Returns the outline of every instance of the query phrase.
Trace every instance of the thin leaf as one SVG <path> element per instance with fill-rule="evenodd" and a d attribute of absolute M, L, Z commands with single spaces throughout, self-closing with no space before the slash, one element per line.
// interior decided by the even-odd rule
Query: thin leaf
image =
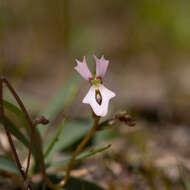
<path fill-rule="evenodd" d="M 76 160 L 81 160 L 94 155 L 96 154 L 104 151 L 111 147 L 111 144 L 108 145 L 91 151 L 89 151 L 79 154 L 76 158 Z M 53 162 L 47 164 L 47 167 L 60 165 L 63 164 L 68 163 L 70 161 L 71 157 L 65 159 L 64 160 Z"/>
<path fill-rule="evenodd" d="M 26 130 L 28 134 L 29 137 L 30 135 L 30 128 L 25 118 L 25 116 L 24 114 L 18 107 L 11 103 L 5 100 L 3 100 L 3 104 L 7 110 L 8 110 L 13 113 L 19 118 Z M 18 140 L 25 145 L 26 148 L 29 148 L 29 142 L 27 138 L 25 136 L 18 128 L 15 124 L 13 124 L 11 120 L 9 120 L 6 116 L 6 120 L 8 127 L 8 128 L 11 134 L 17 138 L 17 140 Z M 36 145 L 34 142 L 34 146 L 32 148 L 32 153 L 34 157 L 36 163 L 40 162 L 39 161 L 39 157 L 36 147 L 35 149 Z"/>
<path fill-rule="evenodd" d="M 26 129 L 26 130 L 28 133 L 29 134 L 30 129 L 28 124 L 25 118 L 25 116 L 23 112 L 15 105 L 11 103 L 6 100 L 3 100 L 3 104 L 7 110 L 8 110 L 13 113 L 20 119 L 23 124 L 23 125 Z"/>
<path fill-rule="evenodd" d="M 5 157 L 1 156 L 0 157 L 0 169 L 3 170 L 13 173 L 18 174 L 20 174 L 18 169 L 14 161 L 11 160 Z"/>
<path fill-rule="evenodd" d="M 87 132 L 89 130 L 89 126 L 90 122 L 88 121 L 71 121 L 64 127 L 59 137 L 60 140 L 56 143 L 55 143 L 53 148 L 49 154 L 48 157 L 50 157 L 56 152 L 63 150 L 67 148 L 83 137 Z M 50 143 L 47 143 L 46 142 L 44 149 L 46 150 Z M 64 123 L 61 124 L 64 125 Z"/>
<path fill-rule="evenodd" d="M 18 131 L 18 128 L 13 124 L 11 120 L 10 120 L 6 117 L 7 126 L 10 133 L 18 139 L 16 140 L 18 140 L 24 144 L 27 148 L 29 147 L 29 143 L 27 139 L 22 132 L 21 133 L 19 129 Z M 0 122 L 1 124 L 1 119 Z"/>
<path fill-rule="evenodd" d="M 41 114 L 51 121 L 49 125 L 48 124 L 45 128 L 39 126 L 39 130 L 41 134 L 44 134 L 44 131 L 48 129 L 51 125 L 51 123 L 62 110 L 63 113 L 63 110 L 66 111 L 69 105 L 70 105 L 78 90 L 78 84 L 80 80 L 80 78 L 78 75 L 74 75 L 70 81 L 59 91 L 45 110 L 45 112 Z M 63 125 L 67 125 L 63 122 L 59 128 L 60 129 L 58 133 L 57 134 L 49 135 L 43 146 L 45 151 L 44 150 L 46 158 L 51 156 L 56 151 L 66 148 L 66 146 L 71 144 L 75 142 L 75 138 L 77 140 L 85 133 L 83 129 L 79 132 L 79 135 L 76 135 L 76 133 L 71 134 L 73 130 L 73 128 L 67 129 L 69 128 L 63 129 Z M 58 135 L 60 140 L 62 134 L 64 134 L 63 141 L 61 138 L 61 142 L 57 140 L 56 136 Z M 70 137 L 69 139 L 67 138 Z"/>
<path fill-rule="evenodd" d="M 54 146 L 56 143 L 57 142 L 58 142 L 60 137 L 62 133 L 62 131 L 65 125 L 63 124 L 66 122 L 63 122 L 61 126 L 58 130 L 55 136 L 50 143 L 47 149 L 44 154 L 44 158 L 46 158 L 52 150 Z"/>
<path fill-rule="evenodd" d="M 51 102 L 47 107 L 44 112 L 41 113 L 41 115 L 45 116 L 48 120 L 52 121 L 61 110 L 65 110 L 68 106 L 77 93 L 78 87 L 77 87 L 80 80 L 79 80 L 80 78 L 76 75 L 74 75 L 73 79 L 68 82 L 60 91 L 56 93 L 55 97 L 53 98 Z M 50 122 L 50 125 L 47 125 L 46 128 L 39 126 L 39 130 L 42 136 L 43 133 L 44 135 L 44 130 L 49 128 L 48 127 L 52 124 Z"/>
<path fill-rule="evenodd" d="M 11 120 L 10 120 L 6 117 L 7 126 L 9 131 L 12 135 L 16 137 L 16 139 L 22 143 L 26 148 L 29 148 L 29 142 L 28 140 L 23 133 L 19 130 L 18 131 L 18 127 L 13 124 Z M 34 156 L 36 161 L 37 160 L 39 159 L 38 156 L 37 148 L 36 150 L 34 146 L 32 149 L 32 153 Z M 1 124 L 1 119 L 0 122 Z"/>

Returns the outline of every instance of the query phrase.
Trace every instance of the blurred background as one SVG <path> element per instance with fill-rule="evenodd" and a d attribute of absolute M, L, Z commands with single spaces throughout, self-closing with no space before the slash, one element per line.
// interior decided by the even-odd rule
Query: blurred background
<path fill-rule="evenodd" d="M 79 76 L 72 68 L 76 65 L 75 59 L 82 60 L 85 55 L 92 70 L 94 66 L 93 55 L 99 56 L 104 55 L 110 62 L 109 68 L 104 81 L 105 86 L 115 92 L 117 96 L 111 101 L 109 116 L 121 109 L 126 109 L 136 120 L 136 126 L 132 128 L 121 126 L 109 132 L 104 132 L 95 139 L 94 144 L 108 141 L 113 145 L 104 156 L 105 161 L 113 163 L 101 170 L 106 179 L 99 178 L 102 174 L 96 173 L 89 178 L 105 187 L 115 189 L 124 189 L 130 186 L 131 189 L 189 189 L 188 178 L 190 167 L 189 155 L 190 131 L 189 127 L 190 121 L 189 109 L 190 105 L 190 20 L 190 1 L 180 0 L 160 0 L 156 1 L 152 0 L 109 0 L 93 1 L 85 0 L 81 1 L 71 0 L 42 0 L 34 1 L 16 0 L 12 1 L 6 0 L 0 0 L 0 74 L 6 77 L 17 90 L 31 114 L 35 116 L 45 110 L 55 96 L 72 80 Z M 81 101 L 90 86 L 84 80 L 77 79 L 77 91 L 66 111 L 60 110 L 59 117 L 65 114 L 71 119 L 82 120 L 89 117 L 89 107 L 81 102 Z M 143 169 L 145 180 L 141 180 L 142 176 L 133 172 L 136 167 Z M 91 166 L 96 165 L 96 158 L 89 161 Z M 7 100 L 10 95 L 5 92 Z M 162 178 L 167 179 L 163 183 Z M 179 168 L 183 168 L 183 172 Z"/>

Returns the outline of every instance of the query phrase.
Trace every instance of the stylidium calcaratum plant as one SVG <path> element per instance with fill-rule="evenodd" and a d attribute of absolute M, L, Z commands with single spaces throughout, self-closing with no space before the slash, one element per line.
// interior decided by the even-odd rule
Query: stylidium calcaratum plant
<path fill-rule="evenodd" d="M 79 145 L 72 155 L 72 158 L 68 165 L 66 172 L 66 175 L 64 179 L 60 184 L 60 187 L 67 183 L 68 180 L 70 175 L 70 171 L 76 157 L 81 151 L 86 144 L 99 128 L 99 123 L 100 117 L 104 117 L 107 114 L 108 110 L 108 106 L 111 98 L 115 97 L 115 93 L 109 90 L 102 84 L 103 80 L 102 80 L 107 70 L 109 63 L 108 59 L 106 61 L 103 55 L 99 60 L 95 55 L 94 57 L 96 64 L 96 71 L 94 77 L 92 74 L 89 69 L 87 65 L 85 55 L 82 62 L 76 60 L 77 64 L 74 68 L 85 80 L 89 81 L 89 82 L 91 86 L 88 92 L 84 98 L 82 102 L 86 104 L 90 104 L 92 111 L 93 120 L 94 120 L 93 126 L 89 132 Z"/>

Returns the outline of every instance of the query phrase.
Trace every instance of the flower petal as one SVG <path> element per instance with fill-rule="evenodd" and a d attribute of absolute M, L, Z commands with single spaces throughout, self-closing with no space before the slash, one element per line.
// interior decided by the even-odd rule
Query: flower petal
<path fill-rule="evenodd" d="M 105 87 L 103 85 L 99 85 L 99 90 L 101 94 L 102 98 L 102 102 L 100 106 L 96 100 L 96 87 L 92 86 L 91 87 L 86 96 L 84 97 L 83 102 L 83 103 L 90 104 L 90 105 L 92 108 L 95 114 L 98 116 L 104 117 L 106 115 L 108 111 L 108 107 L 110 99 L 114 97 L 115 95 L 115 93 L 109 90 Z"/>
<path fill-rule="evenodd" d="M 89 80 L 89 78 L 92 78 L 92 75 L 90 71 L 86 62 L 86 60 L 85 55 L 82 62 L 81 62 L 77 60 L 76 59 L 77 64 L 78 65 L 73 68 L 86 80 Z"/>
<path fill-rule="evenodd" d="M 96 62 L 96 77 L 102 77 L 103 78 L 107 70 L 107 69 L 109 62 L 107 59 L 106 61 L 103 55 L 99 60 L 95 55 L 94 58 Z"/>

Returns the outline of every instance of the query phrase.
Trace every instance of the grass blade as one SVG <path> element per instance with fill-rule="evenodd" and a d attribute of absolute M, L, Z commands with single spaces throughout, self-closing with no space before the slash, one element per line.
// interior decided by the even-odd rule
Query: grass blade
<path fill-rule="evenodd" d="M 53 148 L 56 143 L 57 142 L 58 142 L 63 130 L 64 126 L 65 126 L 65 122 L 63 122 L 61 126 L 58 130 L 55 136 L 50 143 L 44 154 L 44 158 L 46 158 L 49 154 Z"/>
<path fill-rule="evenodd" d="M 22 121 L 23 125 L 26 129 L 27 133 L 29 134 L 30 129 L 28 124 L 26 120 L 23 112 L 15 105 L 11 103 L 6 100 L 3 100 L 3 104 L 7 110 L 8 110 L 13 113 Z"/>
<path fill-rule="evenodd" d="M 3 104 L 7 110 L 13 113 L 20 119 L 28 134 L 29 137 L 30 135 L 30 128 L 25 117 L 24 113 L 15 105 L 11 103 L 6 100 L 3 100 Z M 13 122 L 6 117 L 7 124 L 11 134 L 14 136 L 28 148 L 29 148 L 29 142 L 28 140 L 22 132 L 20 132 L 20 131 L 16 125 L 12 123 Z M 35 149 L 36 144 L 34 142 L 34 145 L 32 149 L 32 153 L 36 161 L 37 163 L 39 159 L 38 153 L 36 147 Z M 37 130 L 38 136 L 39 134 Z"/>
<path fill-rule="evenodd" d="M 28 140 L 22 132 L 21 133 L 19 129 L 18 131 L 18 127 L 13 124 L 11 120 L 10 120 L 6 117 L 7 126 L 9 131 L 12 135 L 16 137 L 16 139 L 22 143 L 26 148 L 29 148 L 29 142 Z M 39 159 L 38 156 L 37 148 L 36 150 L 34 146 L 32 149 L 32 153 L 36 161 Z M 1 119 L 0 122 L 1 124 Z"/>
<path fill-rule="evenodd" d="M 89 124 L 90 124 L 89 120 L 87 121 L 70 121 L 66 126 L 64 123 L 61 125 L 65 125 L 59 137 L 62 140 L 57 141 L 54 145 L 53 149 L 51 151 L 48 155 L 48 158 L 52 156 L 54 153 L 65 149 L 72 145 L 77 141 L 79 140 L 88 132 L 89 128 Z M 50 143 L 46 143 L 44 149 L 47 150 L 47 148 L 52 140 L 48 142 Z"/>
<path fill-rule="evenodd" d="M 13 124 L 11 120 L 9 120 L 6 116 L 6 120 L 9 132 L 14 136 L 18 139 L 16 140 L 19 140 L 24 145 L 28 148 L 29 147 L 29 143 L 27 139 L 23 133 L 18 130 L 18 128 Z M 0 122 L 1 124 L 1 119 Z"/>
<path fill-rule="evenodd" d="M 13 173 L 18 174 L 20 174 L 18 169 L 14 161 L 11 160 L 5 157 L 1 156 L 0 157 L 0 169 L 3 170 Z"/>
<path fill-rule="evenodd" d="M 52 100 L 50 104 L 47 107 L 44 112 L 41 113 L 41 115 L 45 116 L 47 119 L 51 121 L 55 119 L 56 115 L 62 110 L 65 110 L 69 105 L 72 100 L 75 96 L 77 92 L 78 88 L 78 82 L 80 81 L 78 76 L 76 75 L 75 75 L 72 80 L 69 81 L 56 95 Z M 44 130 L 49 128 L 48 127 L 52 124 L 50 122 L 50 124 L 45 127 L 47 128 L 41 127 L 39 126 L 40 131 L 41 135 L 44 134 Z"/>
<path fill-rule="evenodd" d="M 96 154 L 104 151 L 111 147 L 110 143 L 109 145 L 103 147 L 90 151 L 85 152 L 80 154 L 76 157 L 76 160 L 81 160 L 94 155 Z M 47 167 L 53 166 L 57 166 L 59 165 L 68 163 L 70 161 L 71 157 L 65 159 L 64 160 L 53 162 L 47 164 Z"/>

